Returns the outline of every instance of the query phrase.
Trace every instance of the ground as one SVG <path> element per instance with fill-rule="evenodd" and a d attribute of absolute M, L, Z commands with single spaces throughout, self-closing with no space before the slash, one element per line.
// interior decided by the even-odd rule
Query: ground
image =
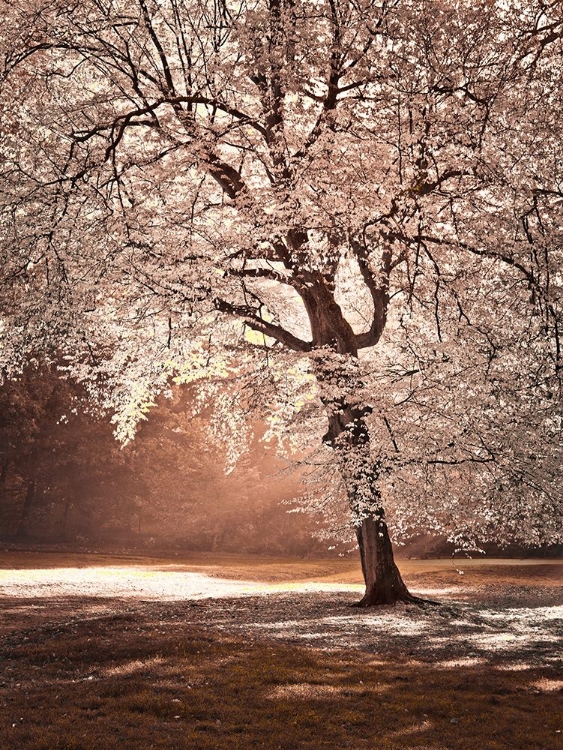
<path fill-rule="evenodd" d="M 441 606 L 385 608 L 377 611 L 350 608 L 362 591 L 356 559 L 310 561 L 208 556 L 172 560 L 88 555 L 0 552 L 0 748 L 40 750 L 172 749 L 377 748 L 425 750 L 553 750 L 563 747 L 563 562 L 475 560 L 402 561 L 404 578 L 415 593 L 439 601 Z"/>

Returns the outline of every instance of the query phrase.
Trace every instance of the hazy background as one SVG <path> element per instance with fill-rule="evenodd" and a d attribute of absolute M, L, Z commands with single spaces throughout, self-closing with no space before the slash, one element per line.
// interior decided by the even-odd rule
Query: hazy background
<path fill-rule="evenodd" d="M 256 438 L 248 454 L 230 474 L 225 473 L 225 447 L 210 440 L 205 423 L 211 412 L 194 419 L 189 406 L 192 394 L 188 388 L 176 388 L 172 399 L 161 399 L 140 428 L 136 439 L 124 449 L 116 442 L 109 416 L 95 411 L 81 385 L 65 379 L 54 369 L 30 367 L 18 380 L 6 381 L 0 388 L 0 540 L 5 544 L 46 545 L 170 553 L 196 551 L 248 553 L 267 555 L 323 556 L 345 554 L 354 548 L 353 540 L 342 541 L 342 533 L 333 534 L 325 521 L 294 511 L 304 490 L 298 469 L 276 455 L 275 447 Z M 452 554 L 453 548 L 441 539 L 422 536 L 398 551 L 404 556 L 421 557 Z M 504 552 L 518 555 L 532 552 L 512 547 Z M 532 554 L 558 554 L 560 548 L 549 548 Z M 335 520 L 341 527 L 346 523 L 344 502 L 342 518 Z"/>

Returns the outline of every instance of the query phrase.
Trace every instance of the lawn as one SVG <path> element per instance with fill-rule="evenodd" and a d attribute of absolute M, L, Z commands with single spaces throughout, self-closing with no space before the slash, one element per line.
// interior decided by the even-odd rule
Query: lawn
<path fill-rule="evenodd" d="M 404 561 L 405 578 L 416 592 L 430 592 L 444 604 L 423 610 L 406 606 L 374 612 L 350 608 L 360 589 L 355 560 L 306 561 L 202 556 L 177 560 L 9 552 L 0 555 L 0 594 L 2 598 L 0 666 L 0 748 L 39 750 L 102 750 L 113 748 L 209 749 L 378 748 L 421 750 L 550 750 L 563 747 L 563 681 L 561 653 L 563 630 L 563 564 L 507 561 Z"/>

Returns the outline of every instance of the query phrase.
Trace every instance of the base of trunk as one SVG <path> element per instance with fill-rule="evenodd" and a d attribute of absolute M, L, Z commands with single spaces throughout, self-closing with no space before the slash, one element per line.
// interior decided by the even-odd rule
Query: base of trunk
<path fill-rule="evenodd" d="M 402 590 L 392 589 L 390 592 L 386 587 L 378 586 L 374 586 L 367 590 L 361 600 L 352 604 L 352 607 L 360 608 L 376 606 L 384 606 L 395 605 L 398 603 L 403 603 L 420 605 L 427 604 L 438 604 L 411 594 L 403 583 Z"/>
<path fill-rule="evenodd" d="M 394 561 L 393 551 L 386 523 L 381 517 L 370 516 L 362 521 L 361 525 L 356 528 L 366 589 L 364 597 L 352 606 L 363 607 L 394 605 L 398 603 L 406 603 L 419 604 L 432 603 L 411 594 L 407 588 Z"/>

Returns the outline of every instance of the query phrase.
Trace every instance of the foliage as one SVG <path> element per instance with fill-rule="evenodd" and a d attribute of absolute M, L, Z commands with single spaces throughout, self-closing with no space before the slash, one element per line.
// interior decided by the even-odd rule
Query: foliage
<path fill-rule="evenodd" d="M 562 9 L 559 3 L 414 0 L 223 0 L 212 3 L 195 0 L 87 0 L 79 4 L 40 1 L 4 5 L 3 54 L 2 201 L 0 208 L 3 367 L 12 372 L 36 351 L 65 354 L 69 370 L 117 412 L 119 435 L 128 440 L 157 392 L 166 390 L 171 378 L 201 379 L 201 401 L 217 400 L 217 432 L 227 430 L 233 466 L 250 440 L 240 415 L 260 404 L 267 410 L 272 431 L 297 450 L 325 443 L 312 463 L 336 462 L 356 523 L 384 508 L 398 533 L 424 525 L 465 545 L 483 537 L 555 542 L 562 534 L 558 468 L 561 458 L 561 242 L 562 162 L 560 158 Z M 217 385 L 227 375 L 233 380 L 231 399 Z"/>
<path fill-rule="evenodd" d="M 280 501 L 300 493 L 298 478 L 281 473 L 283 466 L 263 444 L 254 445 L 250 454 L 226 477 L 223 470 L 225 457 L 221 447 L 208 443 L 202 418 L 194 418 L 190 394 L 175 387 L 170 398 L 160 400 L 151 413 L 151 419 L 141 425 L 135 442 L 123 448 L 116 442 L 108 415 L 98 414 L 87 398 L 86 390 L 54 369 L 32 367 L 0 386 L 0 534 L 5 541 L 14 536 L 44 543 L 79 542 L 99 545 L 120 543 L 127 546 L 298 554 L 311 552 L 314 524 L 287 514 Z"/>
<path fill-rule="evenodd" d="M 86 398 L 84 389 L 68 379 L 62 379 L 55 369 L 29 367 L 17 378 L 6 382 L 0 389 L 0 432 L 2 448 L 0 455 L 3 480 L 0 486 L 1 519 L 0 530 L 4 537 L 12 535 L 23 537 L 30 535 L 58 541 L 66 541 L 80 535 L 87 537 L 99 533 L 102 528 L 127 522 L 136 508 L 136 498 L 143 492 L 144 484 L 113 439 L 110 421 L 94 413 Z"/>

